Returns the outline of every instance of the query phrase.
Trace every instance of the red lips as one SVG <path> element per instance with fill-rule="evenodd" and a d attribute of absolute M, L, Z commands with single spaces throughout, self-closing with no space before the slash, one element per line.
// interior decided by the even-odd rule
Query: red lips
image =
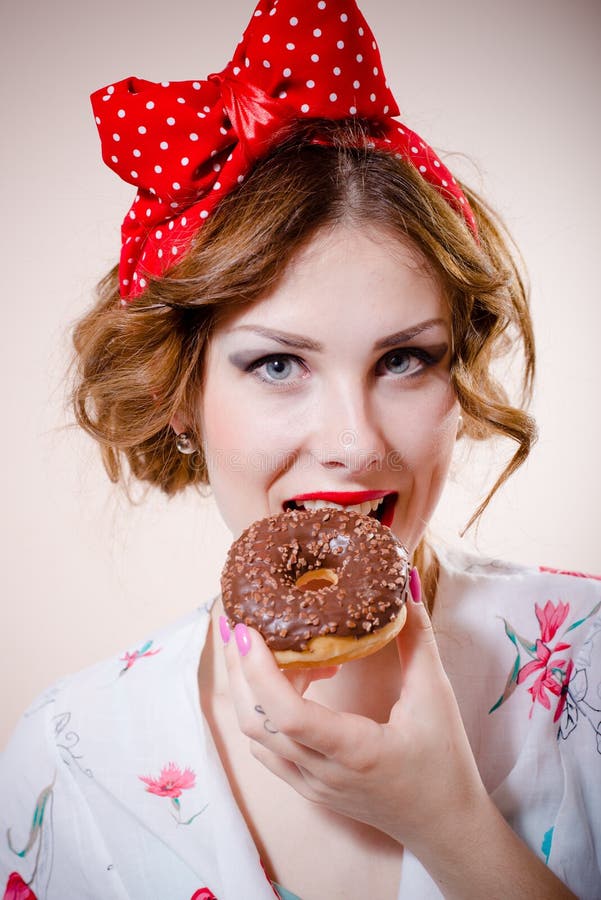
<path fill-rule="evenodd" d="M 293 496 L 282 505 L 284 509 L 289 508 L 292 502 L 299 503 L 309 500 L 325 500 L 345 506 L 385 498 L 377 517 L 383 525 L 390 527 L 394 517 L 394 509 L 397 497 L 397 492 L 385 490 L 381 491 L 336 491 L 314 492 Z"/>

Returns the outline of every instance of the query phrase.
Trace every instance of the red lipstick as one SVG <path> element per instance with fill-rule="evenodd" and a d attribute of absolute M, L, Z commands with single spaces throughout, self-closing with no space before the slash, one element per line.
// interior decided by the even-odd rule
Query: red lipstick
<path fill-rule="evenodd" d="M 382 524 L 390 527 L 394 517 L 394 509 L 398 495 L 397 492 L 383 490 L 381 491 L 331 491 L 313 492 L 297 495 L 284 502 L 283 509 L 289 509 L 292 503 L 301 503 L 308 500 L 320 500 L 329 501 L 344 506 L 358 504 L 367 501 L 385 499 L 379 510 L 377 517 Z"/>

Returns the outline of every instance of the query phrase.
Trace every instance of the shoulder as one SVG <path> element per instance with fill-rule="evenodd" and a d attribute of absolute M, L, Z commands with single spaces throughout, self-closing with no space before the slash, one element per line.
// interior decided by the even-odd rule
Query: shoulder
<path fill-rule="evenodd" d="M 0 891 L 12 871 L 38 886 L 52 875 L 53 897 L 68 896 L 67 880 L 84 876 L 91 867 L 102 874 L 113 872 L 106 836 L 100 834 L 109 788 L 122 804 L 123 780 L 133 769 L 133 784 L 138 784 L 138 768 L 143 775 L 150 749 L 157 740 L 157 725 L 173 731 L 170 717 L 180 717 L 188 699 L 207 631 L 210 603 L 170 626 L 123 649 L 114 656 L 61 679 L 41 694 L 24 713 L 0 759 Z M 108 875 L 105 896 L 114 896 Z"/>
<path fill-rule="evenodd" d="M 177 681 L 197 663 L 207 632 L 211 602 L 170 625 L 125 647 L 109 658 L 61 678 L 41 693 L 24 712 L 0 758 L 0 784 L 16 784 L 22 777 L 26 783 L 30 772 L 35 772 L 35 782 L 39 783 L 40 767 L 48 769 L 49 777 L 57 762 L 73 763 L 77 758 L 77 746 L 84 731 L 95 737 L 99 721 L 117 720 L 120 715 L 141 715 L 144 706 L 154 702 L 153 691 L 157 685 Z"/>
<path fill-rule="evenodd" d="M 571 612 L 589 615 L 598 612 L 601 599 L 601 576 L 584 574 L 541 565 L 526 565 L 451 549 L 437 550 L 441 565 L 441 592 L 446 589 L 452 603 L 460 603 L 465 599 L 477 598 L 481 610 L 495 607 L 498 615 L 503 615 L 504 611 L 522 616 L 528 609 L 538 617 L 537 609 L 543 610 L 542 615 L 551 615 L 551 607 L 560 608 L 566 619 Z"/>

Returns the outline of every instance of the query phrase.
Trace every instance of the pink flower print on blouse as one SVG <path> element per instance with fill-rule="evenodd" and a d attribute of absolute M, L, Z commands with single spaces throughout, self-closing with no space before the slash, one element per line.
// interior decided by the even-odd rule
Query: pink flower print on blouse
<path fill-rule="evenodd" d="M 178 824 L 188 825 L 207 808 L 208 803 L 198 812 L 186 820 L 182 820 L 180 799 L 182 792 L 195 787 L 196 779 L 194 771 L 189 768 L 182 770 L 175 762 L 170 762 L 162 768 L 158 779 L 150 776 L 138 776 L 147 786 L 147 792 L 166 798 L 170 798 L 175 813 L 171 813 Z"/>
<path fill-rule="evenodd" d="M 183 771 L 173 762 L 171 762 L 161 770 L 160 776 L 156 779 L 149 776 L 139 776 L 142 781 L 147 785 L 147 791 L 162 797 L 179 798 L 183 790 L 187 790 L 195 786 L 195 774 L 191 769 L 187 768 Z"/>
<path fill-rule="evenodd" d="M 130 669 L 139 659 L 152 656 L 158 654 L 162 648 L 158 648 L 154 650 L 149 649 L 152 647 L 153 641 L 149 639 L 142 647 L 131 652 L 127 651 L 125 653 L 120 659 L 125 665 L 119 674 L 122 675 Z"/>
<path fill-rule="evenodd" d="M 3 898 L 3 900 L 37 900 L 36 896 L 18 873 L 14 872 L 9 875 Z"/>
<path fill-rule="evenodd" d="M 541 630 L 541 640 L 546 644 L 553 640 L 558 630 L 564 622 L 569 612 L 569 604 L 560 602 L 555 605 L 549 599 L 543 608 L 535 603 L 535 613 L 539 622 Z M 561 649 L 558 645 L 555 650 Z"/>
<path fill-rule="evenodd" d="M 570 649 L 572 645 L 557 638 L 559 630 L 565 623 L 570 610 L 570 604 L 559 601 L 555 603 L 549 600 L 542 607 L 535 603 L 534 611 L 539 624 L 540 636 L 533 642 L 523 637 L 504 619 L 505 633 L 516 649 L 516 658 L 501 696 L 488 712 L 493 712 L 506 702 L 518 686 L 526 684 L 532 677 L 537 676 L 527 687 L 533 701 L 529 714 L 531 718 L 537 704 L 550 712 L 553 700 L 557 698 L 552 722 L 559 722 L 558 738 L 566 740 L 582 718 L 588 722 L 594 732 L 598 751 L 601 755 L 601 710 L 590 702 L 587 671 L 585 667 L 576 670 L 572 659 L 556 655 Z M 579 627 L 597 613 L 601 607 L 600 601 L 584 616 L 574 621 L 564 629 L 560 638 Z M 530 659 L 522 665 L 522 654 L 525 650 Z"/>
<path fill-rule="evenodd" d="M 210 889 L 206 887 L 202 887 L 193 894 L 190 900 L 217 900 L 217 898 Z"/>

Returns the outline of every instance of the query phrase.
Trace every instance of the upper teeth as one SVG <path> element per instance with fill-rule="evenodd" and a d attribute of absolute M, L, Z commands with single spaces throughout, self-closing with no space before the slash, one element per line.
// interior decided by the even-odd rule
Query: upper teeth
<path fill-rule="evenodd" d="M 316 500 L 295 501 L 297 507 L 312 510 L 320 509 L 326 507 L 331 507 L 337 509 L 342 509 L 351 512 L 367 515 L 371 512 L 376 510 L 382 503 L 384 498 L 368 501 L 359 504 L 347 505 L 343 505 L 327 500 L 320 499 Z"/>

